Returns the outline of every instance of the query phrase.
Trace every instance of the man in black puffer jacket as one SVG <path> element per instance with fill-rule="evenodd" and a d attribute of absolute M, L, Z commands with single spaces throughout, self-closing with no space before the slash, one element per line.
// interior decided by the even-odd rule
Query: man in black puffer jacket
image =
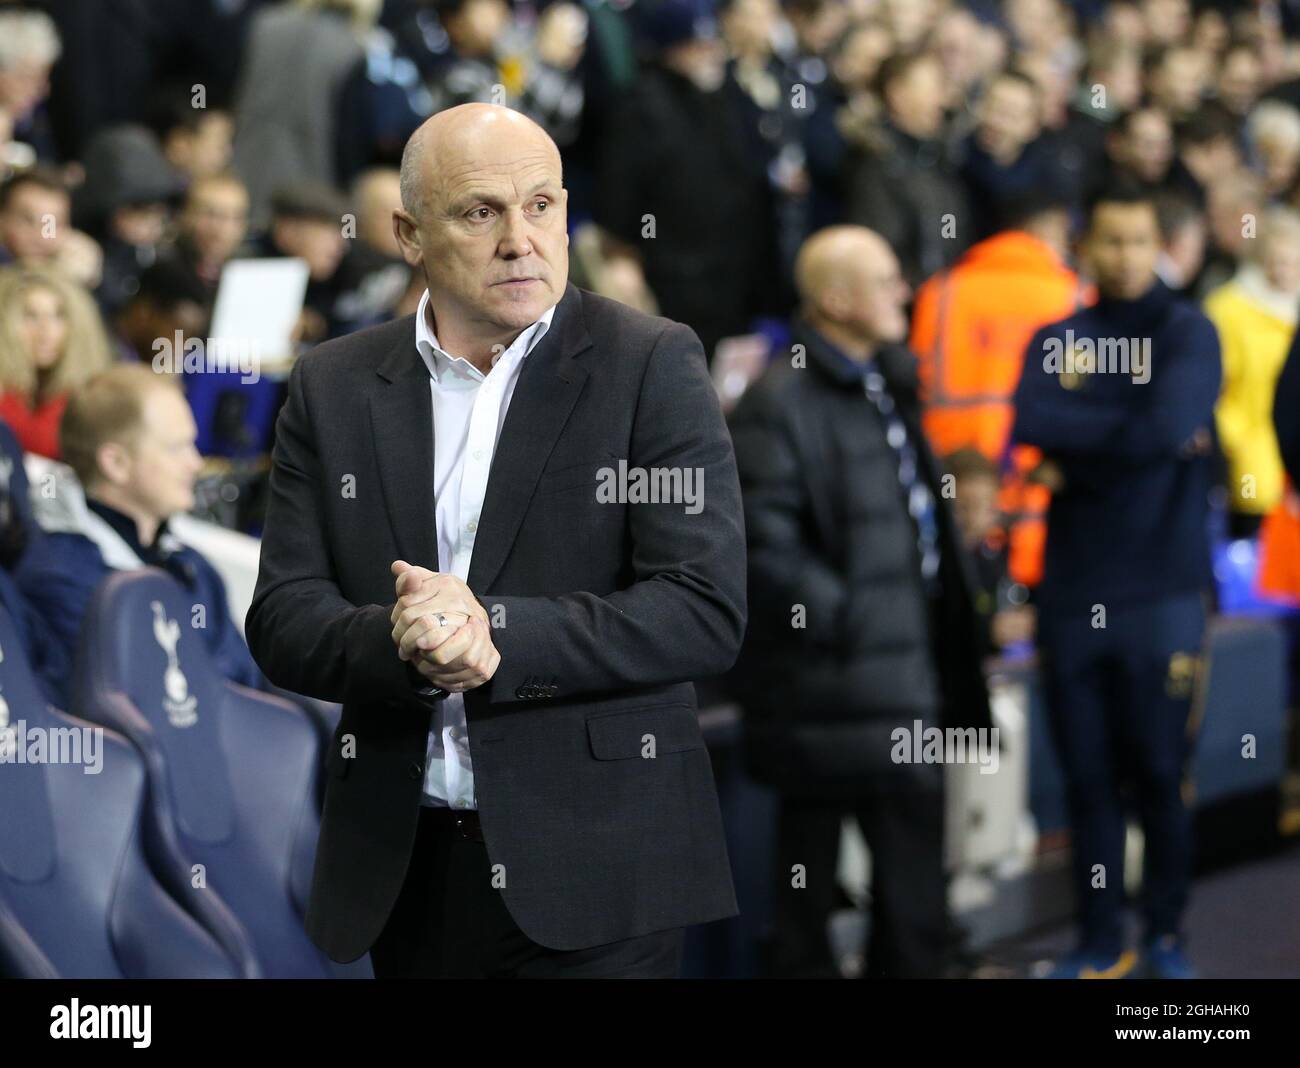
<path fill-rule="evenodd" d="M 750 629 L 733 681 L 744 708 L 746 762 L 752 775 L 781 793 L 774 969 L 782 975 L 831 974 L 825 919 L 833 908 L 840 820 L 851 813 L 862 829 L 872 854 L 872 932 L 868 976 L 935 977 L 944 969 L 943 768 L 929 759 L 917 761 L 914 736 L 943 728 L 982 728 L 990 724 L 971 583 L 938 470 L 921 434 L 913 356 L 905 349 L 907 288 L 892 250 L 876 233 L 858 226 L 837 226 L 811 236 L 795 265 L 801 308 L 791 347 L 744 396 L 730 420 L 744 498 L 749 558 Z"/>

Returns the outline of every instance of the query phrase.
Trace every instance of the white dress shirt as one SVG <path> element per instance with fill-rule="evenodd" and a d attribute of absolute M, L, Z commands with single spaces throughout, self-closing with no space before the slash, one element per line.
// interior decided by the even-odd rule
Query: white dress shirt
<path fill-rule="evenodd" d="M 416 321 L 416 346 L 429 371 L 433 419 L 438 570 L 466 580 L 488 481 L 489 470 L 524 358 L 548 331 L 556 306 L 551 307 L 532 325 L 524 329 L 484 375 L 467 360 L 442 350 L 428 320 L 429 293 L 426 289 L 419 305 Z M 469 809 L 477 808 L 468 740 L 463 693 L 451 693 L 435 703 L 427 745 L 422 804 Z"/>

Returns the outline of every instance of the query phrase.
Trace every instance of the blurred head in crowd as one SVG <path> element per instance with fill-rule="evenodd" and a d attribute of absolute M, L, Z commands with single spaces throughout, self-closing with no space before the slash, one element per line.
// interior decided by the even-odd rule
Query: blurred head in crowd
<path fill-rule="evenodd" d="M 1227 110 L 1218 104 L 1211 103 L 1205 105 L 1177 127 L 1175 137 L 1179 155 L 1185 167 L 1203 188 L 1223 177 L 1236 172 L 1241 167 L 1241 159 L 1236 140 L 1237 122 Z"/>
<path fill-rule="evenodd" d="M 202 337 L 207 327 L 208 307 L 208 293 L 194 276 L 166 260 L 154 264 L 141 274 L 138 288 L 114 317 L 114 326 L 118 335 L 138 358 L 150 362 L 160 339 L 171 345 L 178 331 L 184 338 Z"/>
<path fill-rule="evenodd" d="M 1155 270 L 1161 250 L 1161 235 L 1155 201 L 1149 192 L 1130 182 L 1120 181 L 1101 190 L 1094 198 L 1089 211 L 1088 227 L 1082 251 L 1083 262 L 1103 297 L 1116 300 L 1135 300 L 1147 292 L 1155 280 Z"/>
<path fill-rule="evenodd" d="M 1173 159 L 1174 146 L 1171 122 L 1163 111 L 1154 107 L 1142 107 L 1122 117 L 1107 138 L 1107 152 L 1118 168 L 1144 184 L 1154 185 L 1164 181 Z"/>
<path fill-rule="evenodd" d="M 51 259 L 58 253 L 59 245 L 70 226 L 70 198 L 66 187 L 58 173 L 43 167 L 13 175 L 0 186 L 0 244 L 15 259 L 21 261 L 38 261 Z"/>
<path fill-rule="evenodd" d="M 1283 101 L 1265 100 L 1258 104 L 1250 113 L 1246 128 L 1248 140 L 1258 160 L 1267 195 L 1285 199 L 1295 187 L 1300 166 L 1300 111 Z"/>
<path fill-rule="evenodd" d="M 402 209 L 400 171 L 390 168 L 374 168 L 360 175 L 354 186 L 352 200 L 356 207 L 358 218 L 357 236 L 364 243 L 388 256 L 401 258 L 401 249 L 395 237 L 393 223 L 394 213 Z"/>
<path fill-rule="evenodd" d="M 974 448 L 961 448 L 944 457 L 943 468 L 954 479 L 954 493 L 952 499 L 953 514 L 958 526 L 963 543 L 968 550 L 976 550 L 999 525 L 1000 513 L 998 504 L 999 476 L 997 468 L 982 452 Z"/>
<path fill-rule="evenodd" d="M 1062 196 L 1050 191 L 1033 191 L 1009 200 L 1000 221 L 1004 229 L 1021 231 L 1032 235 L 1047 244 L 1063 262 L 1068 260 L 1071 252 L 1071 204 Z"/>
<path fill-rule="evenodd" d="M 850 93 L 871 89 L 875 85 L 881 63 L 891 54 L 893 47 L 892 37 L 884 26 L 877 22 L 864 22 L 853 25 L 836 43 L 831 54 L 832 71 L 838 83 Z"/>
<path fill-rule="evenodd" d="M 470 103 L 436 114 L 420 127 L 407 144 L 401 164 L 402 211 L 395 218 L 396 236 L 406 263 L 424 272 L 439 340 L 482 353 L 533 323 L 563 296 L 568 278 L 567 190 L 563 189 L 560 151 L 542 128 L 523 114 L 497 105 Z"/>
<path fill-rule="evenodd" d="M 1032 79 L 1020 71 L 1006 70 L 996 76 L 987 87 L 977 106 L 975 141 L 995 162 L 1008 167 L 1018 160 L 1026 147 L 1037 138 L 1041 130 L 1038 88 Z"/>
<path fill-rule="evenodd" d="M 1134 48 L 1118 45 L 1112 40 L 1097 37 L 1090 46 L 1078 96 L 1083 102 L 1081 110 L 1094 110 L 1100 114 L 1121 115 L 1129 112 L 1140 103 L 1142 92 L 1142 68 L 1140 52 Z"/>
<path fill-rule="evenodd" d="M 780 19 L 780 11 L 777 0 L 721 0 L 718 6 L 720 15 L 720 27 L 728 52 L 737 59 L 755 62 L 765 61 L 771 54 Z"/>
<path fill-rule="evenodd" d="M 194 506 L 194 484 L 203 464 L 195 445 L 198 431 L 177 377 L 158 373 L 142 364 L 120 364 L 100 373 L 71 394 L 60 425 L 62 456 L 76 473 L 87 494 L 136 520 L 143 544 L 151 544 L 161 522 Z"/>
<path fill-rule="evenodd" d="M 637 31 L 645 47 L 657 63 L 687 79 L 703 92 L 710 92 L 720 88 L 725 78 L 726 52 L 720 36 L 713 3 L 709 0 L 642 0 L 633 10 Z"/>
<path fill-rule="evenodd" d="M 1050 53 L 1071 30 L 1066 10 L 1059 0 L 1005 0 L 1003 11 L 1014 39 L 1021 50 L 1029 55 Z"/>
<path fill-rule="evenodd" d="M 1261 215 L 1264 203 L 1261 184 L 1256 177 L 1243 170 L 1216 180 L 1207 191 L 1207 215 L 1212 246 L 1218 253 L 1239 260 L 1250 251 L 1255 231 L 1254 221 Z"/>
<path fill-rule="evenodd" d="M 847 5 L 839 0 L 790 0 L 785 9 L 786 17 L 794 30 L 800 50 L 805 54 L 822 56 L 827 54 L 849 26 L 850 18 Z"/>
<path fill-rule="evenodd" d="M 1250 260 L 1262 270 L 1270 288 L 1294 298 L 1300 297 L 1300 213 L 1289 207 L 1275 207 L 1267 211 L 1259 221 L 1257 238 L 1251 251 Z"/>
<path fill-rule="evenodd" d="M 1162 280 L 1173 289 L 1182 290 L 1192 283 L 1204 264 L 1207 240 L 1207 227 L 1204 213 L 1189 194 L 1177 192 L 1162 192 L 1157 197 L 1156 202 L 1162 238 L 1162 250 L 1156 270 Z"/>
<path fill-rule="evenodd" d="M 151 125 L 169 164 L 191 180 L 221 173 L 229 167 L 232 154 L 234 128 L 232 115 L 217 107 L 196 106 L 197 99 L 188 86 L 177 86 L 160 92 L 151 117 Z"/>
<path fill-rule="evenodd" d="M 1187 35 L 1191 28 L 1192 11 L 1189 0 L 1142 0 L 1138 5 L 1141 13 L 1147 43 L 1152 46 L 1166 45 L 1182 39 Z"/>
<path fill-rule="evenodd" d="M 946 94 L 942 70 L 936 56 L 930 52 L 893 54 L 881 64 L 878 80 L 878 92 L 889 121 L 902 132 L 918 139 L 932 139 L 941 132 L 944 124 Z"/>
<path fill-rule="evenodd" d="M 911 294 L 892 249 L 878 234 L 862 226 L 838 225 L 815 232 L 802 246 L 795 262 L 795 281 L 799 296 L 801 315 L 811 326 L 850 355 L 864 359 L 881 345 L 903 342 L 908 333 L 908 321 L 905 306 Z"/>
<path fill-rule="evenodd" d="M 329 186 L 314 182 L 303 182 L 280 188 L 272 195 L 269 233 L 275 249 L 283 255 L 301 258 L 307 263 L 312 281 L 324 281 L 333 276 L 346 250 L 343 226 L 348 207 L 342 197 Z"/>
<path fill-rule="evenodd" d="M 235 254 L 246 238 L 249 220 L 249 196 L 243 181 L 232 173 L 222 173 L 197 179 L 190 185 L 178 221 L 179 234 L 195 259 L 200 276 L 214 283 L 224 263 Z"/>
<path fill-rule="evenodd" d="M 16 265 L 0 268 L 0 389 L 37 401 L 69 391 L 106 366 L 110 359 L 109 347 L 96 306 L 87 292 L 50 267 L 35 265 Z"/>
<path fill-rule="evenodd" d="M 102 129 L 93 137 L 84 154 L 85 180 L 74 196 L 74 213 L 84 227 L 106 243 L 111 240 L 133 246 L 155 246 L 162 240 L 174 207 L 183 195 L 186 179 L 167 162 L 156 136 L 146 126 L 134 124 L 119 124 Z"/>
<path fill-rule="evenodd" d="M 1173 45 L 1153 54 L 1147 65 L 1147 88 L 1154 102 L 1177 120 L 1189 117 L 1200 107 L 1208 82 L 1208 64 L 1203 53 L 1188 45 Z"/>
<path fill-rule="evenodd" d="M 510 7 L 504 0 L 440 0 L 438 5 L 440 17 L 456 54 L 463 58 L 486 57 L 492 54 L 497 39 L 505 30 L 511 19 Z"/>
<path fill-rule="evenodd" d="M 48 15 L 35 11 L 0 11 L 0 110 L 12 123 L 26 120 L 49 91 L 49 72 L 62 50 L 55 25 Z"/>
<path fill-rule="evenodd" d="M 1220 64 L 1217 85 L 1218 98 L 1227 109 L 1238 117 L 1246 115 L 1251 109 L 1260 93 L 1263 73 L 1259 59 L 1252 48 L 1244 45 L 1235 45 L 1225 53 Z"/>

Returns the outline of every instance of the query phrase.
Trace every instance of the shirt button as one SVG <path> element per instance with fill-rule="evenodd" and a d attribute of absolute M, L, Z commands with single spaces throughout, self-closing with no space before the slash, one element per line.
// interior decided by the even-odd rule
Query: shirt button
<path fill-rule="evenodd" d="M 455 803 L 455 807 L 459 809 L 464 809 L 467 803 L 463 800 L 458 799 Z"/>
<path fill-rule="evenodd" d="M 481 460 L 484 458 L 484 454 L 483 450 L 479 449 L 474 451 L 472 455 L 475 460 Z"/>
<path fill-rule="evenodd" d="M 465 527 L 466 531 L 472 533 L 476 531 L 478 526 L 477 521 L 473 520 L 467 523 Z"/>

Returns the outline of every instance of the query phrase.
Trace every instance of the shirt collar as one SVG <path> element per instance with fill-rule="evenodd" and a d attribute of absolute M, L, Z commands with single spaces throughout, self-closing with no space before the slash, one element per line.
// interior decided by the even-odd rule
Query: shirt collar
<path fill-rule="evenodd" d="M 486 377 L 462 357 L 453 356 L 441 347 L 428 321 L 427 311 L 430 295 L 427 287 L 419 303 L 416 315 L 416 347 L 434 381 L 438 381 L 442 369 L 455 362 L 479 378 Z M 520 359 L 528 355 L 549 330 L 557 305 L 551 305 L 535 323 L 523 330 L 502 355 L 520 350 Z"/>

